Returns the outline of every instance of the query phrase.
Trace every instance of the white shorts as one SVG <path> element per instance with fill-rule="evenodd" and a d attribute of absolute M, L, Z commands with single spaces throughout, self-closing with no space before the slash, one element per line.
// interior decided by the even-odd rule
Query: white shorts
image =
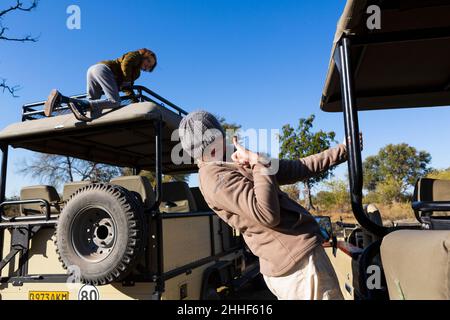
<path fill-rule="evenodd" d="M 330 260 L 322 246 L 318 246 L 307 256 L 300 261 L 295 268 L 296 270 L 286 276 L 274 277 L 264 276 L 265 282 L 272 293 L 280 300 L 343 300 L 343 296 L 341 292 L 336 274 Z"/>

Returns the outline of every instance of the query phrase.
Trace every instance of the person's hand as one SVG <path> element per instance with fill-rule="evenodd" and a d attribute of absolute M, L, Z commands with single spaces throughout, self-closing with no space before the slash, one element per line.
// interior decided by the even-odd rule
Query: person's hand
<path fill-rule="evenodd" d="M 359 135 L 360 141 L 360 146 L 362 152 L 364 147 L 363 142 L 363 135 L 360 131 Z M 351 139 L 352 138 L 348 137 L 348 143 L 347 145 L 347 141 L 345 138 L 343 144 L 347 147 L 348 144 L 351 143 Z"/>
<path fill-rule="evenodd" d="M 233 139 L 233 143 L 236 149 L 236 151 L 232 154 L 231 159 L 236 163 L 240 164 L 244 166 L 250 166 L 255 164 L 259 161 L 258 160 L 259 155 L 258 154 L 248 150 L 239 144 L 236 136 L 234 136 Z"/>

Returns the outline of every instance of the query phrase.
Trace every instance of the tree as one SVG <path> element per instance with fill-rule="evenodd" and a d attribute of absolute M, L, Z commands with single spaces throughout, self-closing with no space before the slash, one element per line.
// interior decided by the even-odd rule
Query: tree
<path fill-rule="evenodd" d="M 334 179 L 336 180 L 329 181 L 325 183 L 325 185 L 330 193 L 332 194 L 333 204 L 337 207 L 342 211 L 344 211 L 348 206 L 350 202 L 350 196 L 348 188 L 348 182 L 344 180 L 338 179 Z"/>
<path fill-rule="evenodd" d="M 40 181 L 40 183 L 44 183 L 59 187 L 67 182 L 91 180 L 90 181 L 106 182 L 115 177 L 122 175 L 122 169 L 118 167 L 82 160 L 64 156 L 44 154 L 38 154 L 30 161 L 26 161 L 20 166 L 19 173 L 25 176 L 29 176 Z"/>
<path fill-rule="evenodd" d="M 431 155 L 425 151 L 419 151 L 415 148 L 405 143 L 395 145 L 390 144 L 381 149 L 376 156 L 367 157 L 363 164 L 364 170 L 364 187 L 370 192 L 376 191 L 384 194 L 384 201 L 400 201 L 405 195 L 408 189 L 413 186 L 418 178 L 426 175 L 431 171 L 428 166 L 431 161 Z"/>
<path fill-rule="evenodd" d="M 388 176 L 385 181 L 381 181 L 377 184 L 375 192 L 378 196 L 378 200 L 386 204 L 390 204 L 393 202 L 400 202 L 402 199 L 402 195 L 403 195 L 401 182 L 400 182 L 393 177 L 392 176 Z"/>
<path fill-rule="evenodd" d="M 335 210 L 337 209 L 343 212 L 348 209 L 350 199 L 348 187 L 348 183 L 344 180 L 340 179 L 334 179 L 324 183 L 325 190 L 318 192 L 315 197 L 316 203 L 322 207 L 328 210 L 332 209 Z"/>
<path fill-rule="evenodd" d="M 232 137 L 234 136 L 238 136 L 239 138 L 239 131 L 242 127 L 241 125 L 231 122 L 227 122 L 227 121 L 224 117 L 220 116 L 216 116 L 216 117 L 222 126 L 225 131 L 226 135 L 226 140 L 228 144 L 232 144 Z"/>
<path fill-rule="evenodd" d="M 279 158 L 295 160 L 319 153 L 329 148 L 333 142 L 335 142 L 335 132 L 325 132 L 321 130 L 317 132 L 312 132 L 313 123 L 315 119 L 314 114 L 305 119 L 300 119 L 297 128 L 295 129 L 288 124 L 283 126 L 280 138 L 281 150 Z M 311 188 L 319 182 L 330 177 L 332 173 L 332 169 L 309 179 L 303 182 L 305 203 L 306 210 L 314 209 L 311 194 Z"/>
<path fill-rule="evenodd" d="M 9 31 L 9 28 L 3 25 L 2 20 L 9 14 L 16 12 L 29 12 L 36 8 L 38 4 L 38 0 L 31 1 L 28 5 L 24 5 L 20 0 L 16 0 L 16 3 L 5 9 L 0 9 L 0 40 L 6 41 L 21 42 L 36 42 L 38 39 L 29 35 L 17 37 L 15 36 L 10 36 L 6 33 Z M 0 77 L 0 89 L 4 92 L 9 92 L 13 97 L 17 97 L 16 92 L 21 88 L 17 85 L 9 86 L 4 78 Z"/>

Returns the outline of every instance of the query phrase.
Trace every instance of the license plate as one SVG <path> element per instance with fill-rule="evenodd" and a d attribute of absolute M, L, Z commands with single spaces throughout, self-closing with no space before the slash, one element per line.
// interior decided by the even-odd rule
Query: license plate
<path fill-rule="evenodd" d="M 69 292 L 65 291 L 30 291 L 29 294 L 29 300 L 69 300 Z"/>

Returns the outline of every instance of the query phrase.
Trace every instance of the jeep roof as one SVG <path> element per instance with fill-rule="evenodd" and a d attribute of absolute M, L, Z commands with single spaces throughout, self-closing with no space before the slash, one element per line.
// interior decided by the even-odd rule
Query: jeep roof
<path fill-rule="evenodd" d="M 133 104 L 109 111 L 90 122 L 79 122 L 72 113 L 68 114 L 32 119 L 10 125 L 0 132 L 0 144 L 44 153 L 68 156 L 90 161 L 125 167 L 139 168 L 153 171 L 155 167 L 155 123 L 161 120 L 162 126 L 162 169 L 163 173 L 184 172 L 190 172 L 198 170 L 194 164 L 180 165 L 174 164 L 171 159 L 172 148 L 180 141 L 171 141 L 172 132 L 177 128 L 183 116 L 157 103 L 147 101 Z"/>
<path fill-rule="evenodd" d="M 350 39 L 353 71 L 358 110 L 364 110 L 440 106 L 450 105 L 450 47 L 447 42 L 450 37 L 450 0 L 435 0 L 431 1 L 413 0 L 380 1 L 372 0 L 348 0 L 338 25 L 332 51 L 332 56 L 340 39 L 344 36 Z M 321 101 L 321 109 L 330 112 L 342 111 L 341 102 L 341 89 L 339 75 L 336 65 L 332 58 L 328 71 Z M 380 5 L 381 2 L 383 7 L 381 18 L 381 30 L 369 30 L 366 24 L 371 15 L 366 12 L 369 5 Z"/>

